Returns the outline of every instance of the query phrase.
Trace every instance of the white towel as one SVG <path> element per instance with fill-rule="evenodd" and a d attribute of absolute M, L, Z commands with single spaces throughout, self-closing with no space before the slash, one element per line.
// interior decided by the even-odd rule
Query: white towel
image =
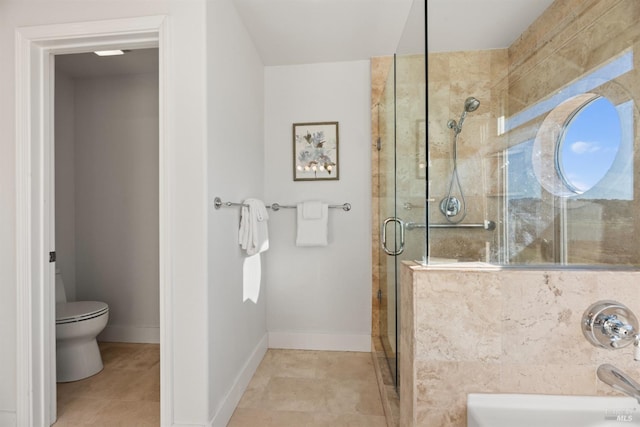
<path fill-rule="evenodd" d="M 322 202 L 318 201 L 309 201 L 302 203 L 303 209 L 303 219 L 318 219 L 322 218 L 323 212 L 323 206 Z"/>
<path fill-rule="evenodd" d="M 241 210 L 241 216 L 238 241 L 242 248 L 250 255 L 266 251 L 269 247 L 267 221 L 269 217 L 264 204 L 261 200 L 255 199 L 246 199 Z"/>
<path fill-rule="evenodd" d="M 296 245 L 301 247 L 304 246 L 328 246 L 328 205 L 317 201 L 307 201 L 297 205 L 297 230 Z"/>

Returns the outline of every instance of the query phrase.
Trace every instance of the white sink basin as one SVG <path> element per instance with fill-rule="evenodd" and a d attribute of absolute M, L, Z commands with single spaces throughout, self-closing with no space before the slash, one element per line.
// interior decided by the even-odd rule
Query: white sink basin
<path fill-rule="evenodd" d="M 628 397 L 564 396 L 554 395 L 519 394 L 477 394 L 468 394 L 467 401 L 467 427 L 613 427 L 640 426 L 640 406 L 635 399 Z"/>

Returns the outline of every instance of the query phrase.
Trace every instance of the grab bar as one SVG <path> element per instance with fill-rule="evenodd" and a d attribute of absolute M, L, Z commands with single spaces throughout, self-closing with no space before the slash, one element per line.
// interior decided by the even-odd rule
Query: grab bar
<path fill-rule="evenodd" d="M 248 205 L 242 203 L 230 202 L 223 202 L 220 197 L 214 197 L 214 205 L 215 209 L 220 209 L 223 205 L 228 207 L 233 206 L 241 206 L 248 207 Z M 265 204 L 265 207 L 274 211 L 277 211 L 281 209 L 293 209 L 298 207 L 295 205 L 282 205 L 278 203 L 273 203 L 269 205 Z M 329 208 L 340 208 L 347 212 L 351 210 L 351 203 L 345 203 L 341 205 L 328 205 Z"/>
<path fill-rule="evenodd" d="M 496 224 L 494 221 L 486 220 L 481 224 L 464 224 L 444 223 L 428 224 L 429 228 L 481 228 L 490 231 L 496 229 Z M 408 222 L 404 224 L 407 230 L 420 229 L 427 228 L 427 225 L 423 223 Z"/>

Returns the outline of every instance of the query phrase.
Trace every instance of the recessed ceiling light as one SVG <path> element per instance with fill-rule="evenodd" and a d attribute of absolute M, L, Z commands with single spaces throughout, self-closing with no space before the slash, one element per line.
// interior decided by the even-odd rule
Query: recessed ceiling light
<path fill-rule="evenodd" d="M 94 53 L 99 56 L 108 56 L 123 55 L 125 52 L 122 50 L 106 50 L 102 51 L 95 51 Z"/>

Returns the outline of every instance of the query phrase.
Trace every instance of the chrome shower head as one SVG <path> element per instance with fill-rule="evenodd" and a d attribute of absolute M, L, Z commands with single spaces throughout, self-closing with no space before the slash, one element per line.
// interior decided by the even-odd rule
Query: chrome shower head
<path fill-rule="evenodd" d="M 455 134 L 458 135 L 462 130 L 462 126 L 467 114 L 467 113 L 476 111 L 480 107 L 480 102 L 477 98 L 473 97 L 468 97 L 465 101 L 464 105 L 464 109 L 458 122 L 454 120 L 449 120 L 447 124 L 449 128 L 454 130 Z"/>
<path fill-rule="evenodd" d="M 464 106 L 464 110 L 467 112 L 472 112 L 478 109 L 480 105 L 480 101 L 477 98 L 473 97 L 468 97 L 465 101 Z"/>

